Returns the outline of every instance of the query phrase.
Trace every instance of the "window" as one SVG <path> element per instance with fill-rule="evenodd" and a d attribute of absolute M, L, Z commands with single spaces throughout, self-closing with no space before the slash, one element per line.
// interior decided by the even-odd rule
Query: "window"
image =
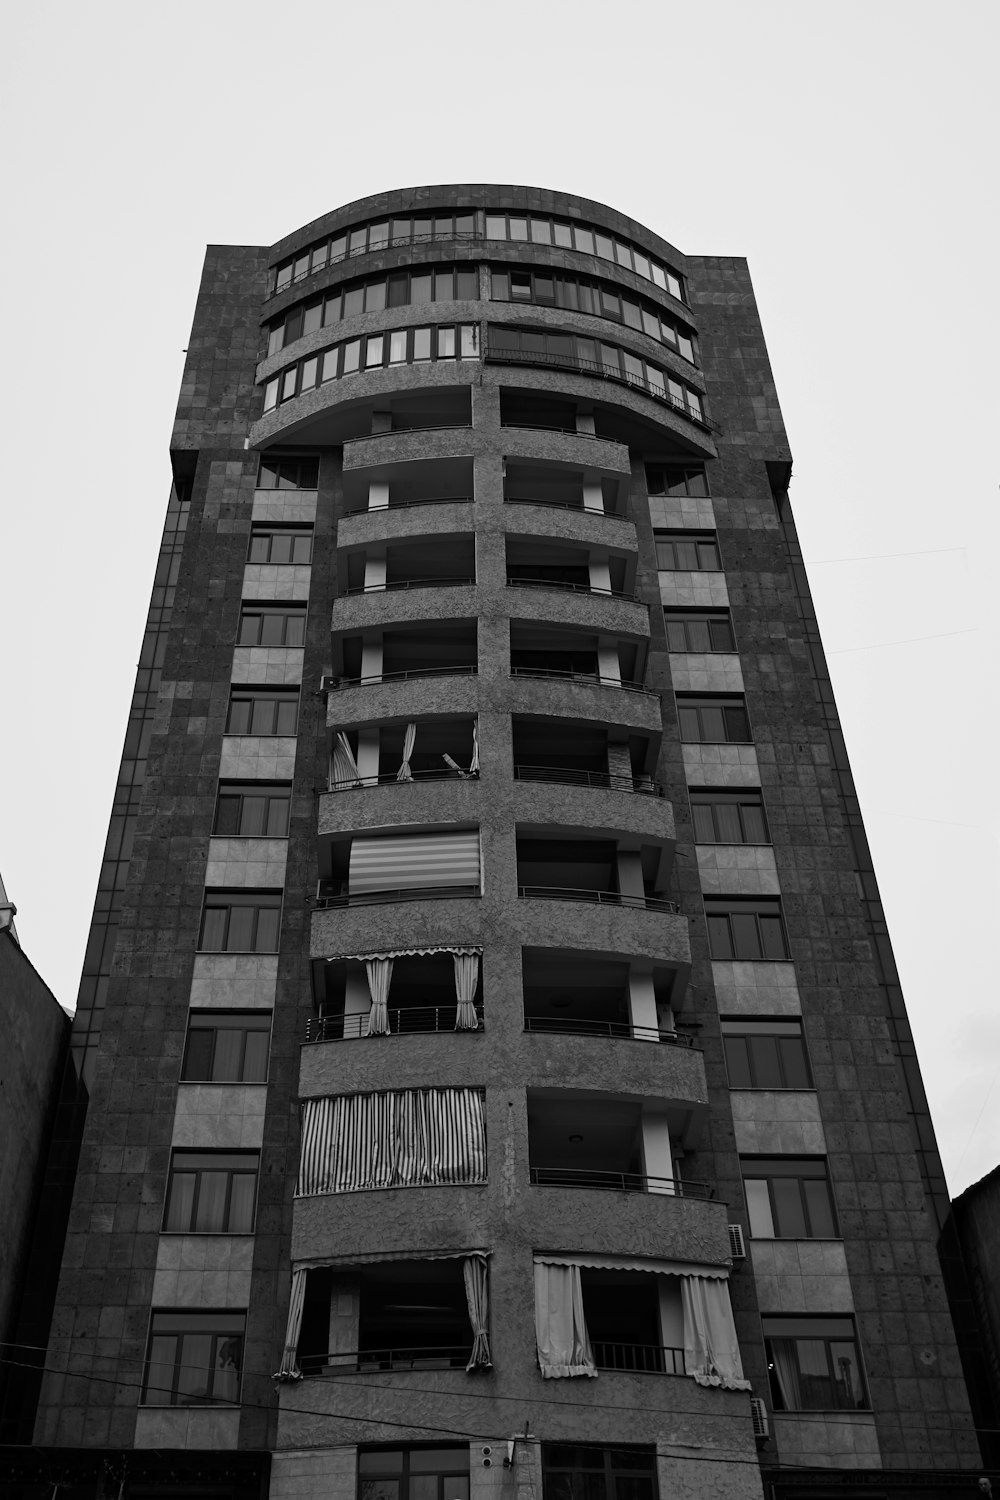
<path fill-rule="evenodd" d="M 801 1019 L 755 1019 L 733 1018 L 722 1020 L 721 1027 L 730 1087 L 736 1089 L 809 1089 L 812 1085 Z"/>
<path fill-rule="evenodd" d="M 824 1159 L 785 1157 L 772 1158 L 741 1158 L 751 1237 L 764 1239 L 785 1238 L 835 1238 L 837 1234 L 831 1190 Z"/>
<path fill-rule="evenodd" d="M 308 565 L 312 560 L 313 528 L 279 527 L 267 527 L 253 526 L 248 557 L 248 563 Z"/>
<path fill-rule="evenodd" d="M 469 1446 L 453 1446 L 358 1450 L 358 1500 L 469 1500 Z"/>
<path fill-rule="evenodd" d="M 555 274 L 550 270 L 517 270 L 499 266 L 491 269 L 491 300 L 555 306 L 608 318 L 643 332 L 666 345 L 694 364 L 695 348 L 693 333 L 667 316 L 653 302 L 630 296 L 611 284 L 562 274 Z"/>
<path fill-rule="evenodd" d="M 259 1159 L 259 1152 L 216 1153 L 207 1151 L 176 1151 L 172 1153 L 163 1232 L 180 1233 L 248 1234 L 252 1231 Z"/>
<path fill-rule="evenodd" d="M 543 1442 L 541 1446 L 543 1489 L 543 1500 L 657 1500 L 656 1455 L 654 1447 L 624 1446 L 605 1447 Z"/>
<path fill-rule="evenodd" d="M 305 638 L 306 611 L 304 606 L 285 604 L 270 606 L 244 604 L 241 609 L 240 624 L 237 645 L 242 646 L 303 646 Z"/>
<path fill-rule="evenodd" d="M 478 327 L 474 325 L 436 325 L 430 328 L 393 330 L 363 339 L 353 339 L 333 345 L 290 366 L 264 385 L 264 411 L 271 410 L 275 406 L 323 383 L 358 373 L 362 369 L 380 368 L 389 364 L 472 357 L 478 358 Z M 362 344 L 364 344 L 364 361 L 362 365 Z"/>
<path fill-rule="evenodd" d="M 665 571 L 721 571 L 721 561 L 717 537 L 711 532 L 702 533 L 693 531 L 671 532 L 657 531 L 654 536 L 658 569 Z"/>
<path fill-rule="evenodd" d="M 759 792 L 737 792 L 691 791 L 690 796 L 695 832 L 695 842 L 701 844 L 744 844 L 765 845 L 770 843 L 764 815 L 762 797 Z"/>
<path fill-rule="evenodd" d="M 209 952 L 237 952 L 276 953 L 278 948 L 281 900 L 281 892 L 218 891 L 206 893 L 198 951 Z"/>
<path fill-rule="evenodd" d="M 849 1317 L 787 1317 L 769 1316 L 762 1319 L 773 1406 L 776 1411 L 801 1410 L 811 1411 L 868 1409 L 869 1403 L 864 1382 L 853 1319 Z"/>
<path fill-rule="evenodd" d="M 272 785 L 258 782 L 246 784 L 221 783 L 212 834 L 220 836 L 280 838 L 287 837 L 291 790 L 289 785 Z"/>
<path fill-rule="evenodd" d="M 664 610 L 668 649 L 673 652 L 732 653 L 736 649 L 732 625 L 728 612 L 720 610 L 693 612 Z"/>
<path fill-rule="evenodd" d="M 272 295 L 285 289 L 326 267 L 350 257 L 384 250 L 389 244 L 400 245 L 425 242 L 433 239 L 472 238 L 476 236 L 476 215 L 471 212 L 445 212 L 424 216 L 384 220 L 339 231 L 274 267 L 271 290 Z"/>
<path fill-rule="evenodd" d="M 678 719 L 681 740 L 686 743 L 753 743 L 744 699 L 734 696 L 695 697 L 677 694 Z"/>
<path fill-rule="evenodd" d="M 636 247 L 622 240 L 613 240 L 611 236 L 593 226 L 556 220 L 532 218 L 530 222 L 530 238 L 533 243 L 552 244 L 598 257 L 633 271 L 679 300 L 683 300 L 683 289 L 680 277 Z M 486 239 L 524 241 L 529 238 L 529 221 L 520 215 L 501 212 L 488 212 L 485 219 Z"/>
<path fill-rule="evenodd" d="M 789 958 L 779 901 L 775 899 L 757 901 L 734 898 L 706 898 L 705 905 L 711 956 L 713 960 L 765 961 L 785 961 Z"/>
<path fill-rule="evenodd" d="M 316 489 L 318 482 L 318 456 L 277 460 L 269 458 L 261 458 L 257 484 L 257 488 L 274 489 Z"/>
<path fill-rule="evenodd" d="M 152 1316 L 145 1374 L 141 1399 L 142 1404 L 180 1406 L 238 1402 L 246 1320 L 245 1313 L 217 1312 L 154 1312 Z"/>
<path fill-rule="evenodd" d="M 672 496 L 683 495 L 701 497 L 707 497 L 709 492 L 704 466 L 668 466 L 648 466 L 646 471 L 648 492 L 650 496 Z"/>
<path fill-rule="evenodd" d="M 271 1021 L 271 1013 L 267 1011 L 235 1012 L 206 1010 L 191 1012 L 181 1075 L 182 1082 L 241 1083 L 266 1082 Z"/>
<path fill-rule="evenodd" d="M 296 732 L 299 698 L 298 690 L 283 690 L 268 688 L 234 688 L 231 693 L 226 729 L 226 733 L 232 735 L 293 736 Z"/>

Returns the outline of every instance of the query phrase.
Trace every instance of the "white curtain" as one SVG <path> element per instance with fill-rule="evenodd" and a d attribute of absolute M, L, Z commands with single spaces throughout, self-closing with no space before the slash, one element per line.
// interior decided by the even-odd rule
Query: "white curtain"
<path fill-rule="evenodd" d="M 293 1271 L 285 1342 L 279 1369 L 272 1378 L 279 1380 L 298 1380 L 303 1377 L 297 1362 L 297 1353 L 303 1315 L 307 1270 L 303 1268 L 298 1268 Z"/>
<path fill-rule="evenodd" d="M 358 786 L 362 784 L 358 766 L 349 741 L 344 731 L 337 731 L 333 748 L 331 772 L 331 786 Z"/>
<path fill-rule="evenodd" d="M 774 1371 L 785 1409 L 791 1411 L 801 1410 L 803 1406 L 799 1366 L 795 1341 L 790 1339 L 770 1338 L 769 1345 L 774 1365 Z"/>
<path fill-rule="evenodd" d="M 413 778 L 410 764 L 410 760 L 415 744 L 417 726 L 416 722 L 408 722 L 405 730 L 401 764 L 397 774 L 397 782 L 411 782 Z"/>
<path fill-rule="evenodd" d="M 453 956 L 455 977 L 457 1005 L 455 1029 L 478 1029 L 478 1018 L 475 1006 L 475 996 L 478 984 L 479 964 L 478 954 L 457 954 Z"/>
<path fill-rule="evenodd" d="M 366 973 L 372 1003 L 368 1018 L 366 1032 L 367 1036 L 388 1034 L 390 1029 L 389 1024 L 387 1006 L 393 963 L 392 958 L 371 958 L 366 961 Z"/>
<path fill-rule="evenodd" d="M 744 1378 L 733 1318 L 727 1281 L 700 1276 L 683 1276 L 681 1280 L 686 1371 L 698 1384 L 737 1390 L 751 1390 L 750 1383 Z"/>
<path fill-rule="evenodd" d="M 488 1336 L 488 1275 L 486 1257 L 481 1255 L 470 1255 L 463 1260 L 463 1273 L 469 1317 L 474 1336 L 473 1346 L 466 1370 L 492 1368 Z"/>
<path fill-rule="evenodd" d="M 310 1099 L 303 1105 L 301 1159 L 297 1196 L 423 1184 L 473 1183 L 486 1181 L 485 1109 L 483 1092 L 475 1089 L 449 1088 L 412 1090 Z"/>
<path fill-rule="evenodd" d="M 478 719 L 473 724 L 473 733 L 472 756 L 469 768 L 469 775 L 478 774 L 480 765 L 479 754 Z"/>
<path fill-rule="evenodd" d="M 597 1371 L 585 1323 L 580 1268 L 576 1265 L 558 1265 L 536 1262 L 534 1268 L 536 1341 L 539 1364 L 543 1378 L 555 1378 L 582 1375 L 596 1377 Z"/>

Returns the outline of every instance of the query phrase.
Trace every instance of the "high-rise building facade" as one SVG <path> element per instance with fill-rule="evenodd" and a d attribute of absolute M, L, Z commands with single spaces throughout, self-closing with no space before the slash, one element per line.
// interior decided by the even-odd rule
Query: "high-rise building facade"
<path fill-rule="evenodd" d="M 341 207 L 270 248 L 209 247 L 172 444 L 175 479 L 75 1036 L 88 1107 L 33 1436 L 47 1454 L 99 1452 L 126 1486 L 356 1500 L 663 1500 L 675 1496 L 813 1496 L 849 1477 L 881 1494 L 893 1470 L 929 1498 L 971 1473 L 979 1455 L 935 1246 L 948 1201 L 787 498 L 790 456 L 745 262 L 685 255 L 643 226 L 597 203 L 538 189 L 467 185 L 401 190 Z"/>

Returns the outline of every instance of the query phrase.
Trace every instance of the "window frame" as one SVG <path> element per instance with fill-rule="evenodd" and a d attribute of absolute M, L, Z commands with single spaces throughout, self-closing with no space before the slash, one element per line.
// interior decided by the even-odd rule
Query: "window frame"
<path fill-rule="evenodd" d="M 735 808 L 741 834 L 739 845 L 753 847 L 772 847 L 763 796 L 760 790 L 748 788 L 735 791 L 719 789 L 688 788 L 696 844 L 706 845 L 733 845 L 735 840 L 719 837 L 719 823 L 713 809 L 722 806 Z M 745 807 L 759 813 L 764 835 L 762 840 L 747 837 L 747 826 L 743 811 Z M 710 841 L 702 837 L 703 828 L 699 828 L 695 808 L 709 810 L 715 835 Z"/>
<path fill-rule="evenodd" d="M 279 952 L 283 897 L 282 891 L 241 888 L 237 890 L 205 890 L 197 949 L 198 953 L 236 953 L 262 955 L 275 955 Z M 228 947 L 233 921 L 233 912 L 237 910 L 250 910 L 253 914 L 251 921 L 251 946 L 247 948 Z M 204 943 L 209 930 L 209 912 L 224 911 L 223 930 L 223 944 L 219 947 L 205 947 Z M 261 947 L 257 945 L 260 932 L 262 912 L 277 912 L 274 947 Z"/>
<path fill-rule="evenodd" d="M 275 686 L 265 686 L 257 687 L 233 684 L 231 688 L 224 734 L 236 737 L 291 738 L 297 734 L 301 693 L 299 688 L 285 689 Z M 265 730 L 253 727 L 254 705 L 270 703 L 274 706 L 271 716 L 272 728 Z M 236 706 L 245 703 L 251 704 L 246 729 L 233 728 L 234 710 Z M 294 703 L 294 721 L 292 727 L 278 728 L 280 707 Z"/>
<path fill-rule="evenodd" d="M 268 490 L 272 489 L 279 490 L 283 489 L 312 491 L 318 488 L 319 455 L 296 455 L 279 459 L 271 458 L 265 454 L 260 457 L 255 488 Z M 313 472 L 309 465 L 315 466 L 315 483 L 301 483 L 301 477 L 304 469 L 308 478 Z M 274 471 L 277 483 L 265 484 L 261 482 L 266 471 Z M 283 471 L 297 474 L 293 482 L 281 483 Z"/>
<path fill-rule="evenodd" d="M 220 1310 L 192 1311 L 165 1309 L 155 1309 L 151 1312 L 139 1404 L 143 1406 L 183 1407 L 196 1406 L 234 1407 L 239 1405 L 241 1396 L 246 1334 L 246 1311 Z M 236 1366 L 236 1395 L 232 1398 L 220 1398 L 212 1394 L 185 1400 L 178 1399 L 178 1386 L 181 1370 L 185 1368 L 183 1354 L 185 1334 L 195 1338 L 211 1337 L 214 1360 L 208 1369 L 213 1378 L 218 1372 L 218 1362 L 222 1340 L 238 1339 L 238 1354 Z M 177 1344 L 172 1361 L 173 1379 L 169 1389 L 170 1399 L 163 1399 L 163 1388 L 157 1388 L 159 1399 L 149 1400 L 150 1378 L 154 1364 L 153 1351 L 155 1338 L 177 1337 Z M 166 1320 L 176 1320 L 177 1327 L 163 1326 Z M 186 1368 L 205 1368 L 193 1362 Z M 219 1326 L 228 1322 L 232 1327 Z"/>
<path fill-rule="evenodd" d="M 546 306 L 606 319 L 656 340 L 695 368 L 699 368 L 697 335 L 693 329 L 681 327 L 660 305 L 638 293 L 629 295 L 631 289 L 615 283 L 565 273 L 555 268 L 491 263 L 488 267 L 490 282 L 489 301 L 501 304 Z M 527 282 L 527 296 L 514 295 L 514 278 Z M 636 311 L 636 321 L 626 317 L 625 306 Z M 539 288 L 539 283 L 551 283 L 551 292 Z M 501 283 L 506 279 L 508 295 L 503 294 Z M 655 324 L 655 332 L 648 324 Z"/>
<path fill-rule="evenodd" d="M 560 1476 L 603 1475 L 603 1500 L 618 1500 L 617 1481 L 641 1476 L 651 1483 L 650 1500 L 659 1500 L 656 1446 L 643 1444 L 606 1444 L 583 1441 L 577 1442 L 542 1441 L 541 1449 L 542 1500 L 595 1500 L 594 1486 L 577 1484 L 561 1485 L 555 1482 Z M 555 1454 L 559 1450 L 599 1452 L 603 1461 L 601 1467 L 557 1462 Z M 626 1455 L 647 1459 L 647 1465 L 628 1464 L 623 1461 Z"/>
<path fill-rule="evenodd" d="M 269 1071 L 270 1048 L 273 1014 L 271 1010 L 230 1011 L 204 1008 L 189 1010 L 179 1082 L 186 1083 L 248 1086 L 266 1083 Z M 243 1031 L 240 1047 L 239 1077 L 231 1078 L 214 1076 L 218 1061 L 218 1032 L 223 1031 Z M 247 1036 L 252 1033 L 265 1032 L 267 1040 L 264 1059 L 263 1076 L 247 1078 Z M 212 1032 L 207 1076 L 188 1071 L 194 1064 L 191 1056 L 192 1034 L 196 1032 Z M 243 1026 L 222 1024 L 226 1022 L 254 1022 Z M 202 1018 L 210 1018 L 214 1025 L 205 1024 Z"/>
<path fill-rule="evenodd" d="M 772 1403 L 775 1411 L 871 1411 L 871 1400 L 855 1321 L 852 1315 L 816 1315 L 809 1316 L 764 1315 L 761 1319 L 765 1350 L 770 1376 Z M 828 1376 L 832 1390 L 837 1388 L 832 1345 L 851 1343 L 862 1397 L 861 1402 L 786 1407 L 774 1369 L 775 1362 L 772 1340 L 778 1338 L 790 1342 L 824 1343 Z M 802 1374 L 801 1363 L 796 1355 L 800 1375 Z M 792 1331 L 799 1324 L 799 1332 Z"/>
<path fill-rule="evenodd" d="M 251 528 L 246 563 L 252 566 L 311 566 L 315 532 L 312 525 L 305 525 L 254 523 Z M 308 558 L 304 559 L 292 556 L 286 560 L 272 558 L 273 545 L 275 541 L 288 536 L 293 543 L 305 539 L 308 543 Z M 253 557 L 254 543 L 262 540 L 267 542 L 266 557 Z"/>
<path fill-rule="evenodd" d="M 695 694 L 675 693 L 679 737 L 682 744 L 719 744 L 754 745 L 753 731 L 744 696 L 740 694 Z M 721 714 L 722 738 L 715 737 L 714 721 L 707 717 L 711 714 Z M 696 738 L 689 734 L 692 724 L 691 715 L 695 716 Z"/>
<path fill-rule="evenodd" d="M 665 608 L 663 612 L 669 653 L 677 654 L 735 655 L 737 650 L 732 618 L 728 609 L 677 609 Z M 706 624 L 710 643 L 707 647 L 691 643 L 688 625 Z M 719 646 L 712 641 L 712 625 L 724 626 L 728 634 L 729 645 Z M 683 627 L 685 645 L 679 646 L 670 640 L 670 625 Z"/>
<path fill-rule="evenodd" d="M 259 1182 L 260 1150 L 224 1152 L 175 1148 L 171 1152 L 165 1197 L 161 1233 L 192 1235 L 248 1235 L 254 1232 Z M 223 1212 L 224 1228 L 195 1228 L 201 1198 L 203 1173 L 227 1173 Z M 178 1177 L 194 1175 L 195 1181 L 190 1207 L 190 1223 L 180 1226 L 170 1224 L 175 1182 Z M 233 1210 L 233 1179 L 237 1176 L 252 1176 L 253 1183 L 248 1224 L 244 1227 L 230 1227 Z M 248 1164 L 241 1169 L 238 1158 Z"/>
<path fill-rule="evenodd" d="M 290 808 L 292 787 L 290 782 L 240 782 L 220 781 L 218 788 L 211 837 L 228 838 L 287 838 L 290 819 Z M 266 799 L 267 805 L 264 811 L 264 833 L 243 832 L 241 828 L 244 812 L 244 799 L 249 797 Z M 237 832 L 219 830 L 223 799 L 232 800 L 238 799 L 237 818 Z M 271 823 L 271 803 L 283 803 L 286 810 L 284 819 L 285 831 L 279 834 L 268 831 Z"/>
<path fill-rule="evenodd" d="M 801 1017 L 721 1017 L 720 1022 L 724 1056 L 730 1088 L 775 1091 L 786 1090 L 801 1091 L 814 1089 L 812 1070 Z M 782 1083 L 777 1085 L 768 1081 L 759 1081 L 761 1057 L 750 1044 L 752 1040 L 761 1040 L 776 1037 L 773 1062 Z M 798 1043 L 799 1058 L 805 1082 L 788 1081 L 796 1076 L 789 1066 L 791 1047 L 786 1051 L 781 1041 Z M 735 1047 L 730 1051 L 729 1040 L 745 1043 L 745 1057 L 737 1057 Z M 749 1082 L 732 1080 L 747 1077 Z"/>
<path fill-rule="evenodd" d="M 434 1477 L 437 1481 L 437 1500 L 455 1500 L 446 1493 L 446 1481 L 465 1478 L 468 1498 L 471 1493 L 471 1458 L 469 1445 L 450 1444 L 444 1440 L 439 1444 L 358 1445 L 356 1457 L 356 1500 L 364 1500 L 364 1482 L 392 1481 L 399 1485 L 396 1500 L 409 1500 L 411 1478 L 427 1479 Z M 453 1467 L 413 1468 L 412 1458 L 413 1453 L 429 1454 L 455 1452 L 456 1462 Z M 400 1463 L 397 1468 L 386 1462 L 381 1467 L 375 1461 L 363 1471 L 362 1464 L 363 1459 L 377 1460 L 383 1454 L 387 1457 L 400 1454 Z"/>
<path fill-rule="evenodd" d="M 364 372 L 407 364 L 481 358 L 479 322 L 435 322 L 429 321 L 419 327 L 387 328 L 345 339 L 320 347 L 279 370 L 260 387 L 263 391 L 263 414 L 271 411 L 291 400 L 331 382 Z M 406 338 L 406 360 L 390 359 L 394 338 Z M 371 357 L 376 341 L 381 341 L 381 356 L 377 360 Z M 422 333 L 427 335 L 427 354 L 422 353 Z M 450 340 L 453 352 L 442 352 Z"/>
<path fill-rule="evenodd" d="M 656 528 L 653 537 L 658 572 L 723 572 L 724 568 L 718 534 L 715 530 L 673 529 Z M 693 568 L 679 561 L 679 546 L 694 546 L 697 566 Z M 707 565 L 707 548 L 713 550 L 714 566 Z"/>
<path fill-rule="evenodd" d="M 704 902 L 711 960 L 719 962 L 790 962 L 791 958 L 780 898 L 749 898 L 704 896 Z M 733 917 L 753 920 L 756 937 L 756 945 L 759 950 L 756 954 L 737 951 L 744 945 L 741 935 L 748 931 L 746 927 L 734 928 Z M 777 930 L 783 952 L 780 957 L 766 951 L 769 944 L 761 924 L 761 918 L 778 923 Z M 729 953 L 716 952 L 719 930 L 717 924 L 723 920 L 727 923 Z"/>
<path fill-rule="evenodd" d="M 837 1240 L 841 1238 L 835 1200 L 826 1157 L 799 1156 L 773 1157 L 741 1155 L 740 1164 L 751 1239 L 767 1240 Z M 804 1234 L 782 1233 L 782 1220 L 788 1211 L 774 1185 L 777 1181 L 797 1184 L 796 1202 L 792 1212 L 797 1210 L 805 1230 Z M 817 1208 L 803 1184 L 822 1182 L 825 1188 L 825 1210 L 829 1218 L 831 1232 L 820 1232 L 812 1227 Z M 752 1183 L 763 1185 L 772 1233 L 764 1233 L 754 1226 L 760 1223 L 756 1194 L 751 1194 L 747 1186 Z"/>
<path fill-rule="evenodd" d="M 307 604 L 283 601 L 273 602 L 242 601 L 238 625 L 236 646 L 244 648 L 279 649 L 304 648 L 307 619 Z M 281 627 L 281 641 L 262 642 L 261 638 L 265 619 L 279 619 L 284 622 Z M 244 640 L 244 629 L 252 620 L 257 622 L 257 640 Z M 293 636 L 301 632 L 301 639 L 287 639 L 290 632 Z"/>
<path fill-rule="evenodd" d="M 698 465 L 646 464 L 647 494 L 651 497 L 668 497 L 682 495 L 697 498 L 710 498 L 709 477 L 705 464 Z M 667 476 L 672 473 L 682 475 L 682 487 L 678 487 L 676 479 L 672 484 L 668 482 Z M 661 475 L 663 488 L 654 488 L 650 478 L 655 475 Z M 701 481 L 697 483 L 692 486 L 692 480 Z"/>

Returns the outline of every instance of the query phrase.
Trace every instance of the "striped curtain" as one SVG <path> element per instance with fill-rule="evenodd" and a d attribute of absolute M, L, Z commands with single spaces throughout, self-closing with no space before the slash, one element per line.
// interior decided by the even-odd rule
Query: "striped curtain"
<path fill-rule="evenodd" d="M 457 954 L 453 956 L 455 975 L 457 1004 L 455 1029 L 478 1029 L 478 1019 L 475 1006 L 475 996 L 478 984 L 479 966 L 479 954 Z"/>
<path fill-rule="evenodd" d="M 480 885 L 480 846 L 478 829 L 450 833 L 416 834 L 399 836 L 354 838 L 351 847 L 349 870 L 349 892 L 351 896 L 388 890 Z"/>
<path fill-rule="evenodd" d="M 285 1341 L 279 1370 L 271 1378 L 283 1381 L 299 1380 L 303 1376 L 297 1362 L 297 1352 L 303 1314 L 307 1271 L 304 1267 L 293 1270 L 291 1291 Z"/>
<path fill-rule="evenodd" d="M 348 739 L 344 731 L 337 731 L 333 748 L 331 771 L 331 785 L 342 786 L 354 786 L 361 785 L 359 769 Z"/>
<path fill-rule="evenodd" d="M 487 1369 L 492 1367 L 488 1335 L 488 1275 L 486 1258 L 482 1255 L 470 1255 L 463 1261 L 463 1273 L 469 1317 L 474 1336 L 473 1348 L 466 1368 L 467 1372 L 477 1369 Z"/>
<path fill-rule="evenodd" d="M 413 780 L 410 764 L 410 760 L 415 744 L 417 726 L 415 722 L 408 722 L 405 730 L 401 764 L 397 774 L 397 782 L 408 782 Z"/>
<path fill-rule="evenodd" d="M 393 966 L 393 958 L 379 957 L 367 960 L 365 965 L 368 984 L 372 1002 L 367 1024 L 366 1034 L 370 1036 L 388 1034 L 390 1029 L 387 1008 L 387 1003 Z"/>
<path fill-rule="evenodd" d="M 484 1094 L 474 1088 L 412 1090 L 310 1099 L 303 1106 L 301 1160 L 297 1196 L 402 1186 L 482 1182 L 486 1181 L 485 1119 Z"/>

